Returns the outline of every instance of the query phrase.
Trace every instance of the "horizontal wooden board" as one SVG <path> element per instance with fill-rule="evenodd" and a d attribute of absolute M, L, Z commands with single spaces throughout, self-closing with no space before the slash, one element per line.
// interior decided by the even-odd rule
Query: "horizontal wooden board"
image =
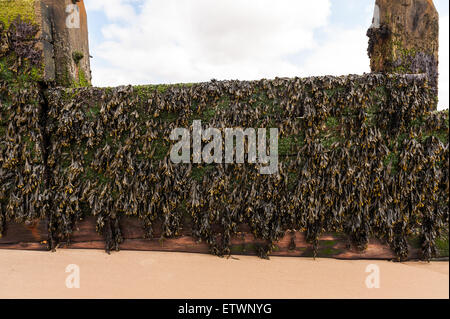
<path fill-rule="evenodd" d="M 121 223 L 122 235 L 124 239 L 119 248 L 123 250 L 179 252 L 198 253 L 209 253 L 209 246 L 203 242 L 197 242 L 186 229 L 180 237 L 170 239 L 160 239 L 159 227 L 155 228 L 154 238 L 150 239 L 144 238 L 144 232 L 137 218 L 122 218 Z M 338 234 L 325 234 L 320 237 L 317 257 L 343 259 L 396 259 L 394 255 L 387 244 L 375 239 L 371 239 L 366 251 L 360 251 L 350 244 L 346 236 Z M 4 237 L 0 239 L 0 249 L 33 250 L 47 250 L 47 226 L 45 221 L 38 221 L 31 225 L 12 223 L 7 223 L 7 231 Z M 105 249 L 105 243 L 103 237 L 97 233 L 95 218 L 90 217 L 78 222 L 76 231 L 74 231 L 70 244 L 64 242 L 59 245 L 59 249 Z M 305 257 L 313 257 L 312 245 L 308 244 L 303 233 L 287 231 L 284 237 L 276 244 L 270 256 Z M 265 243 L 260 240 L 256 240 L 243 224 L 244 231 L 232 239 L 231 251 L 232 255 L 257 255 L 257 247 Z M 409 259 L 415 259 L 419 258 L 420 249 L 410 246 L 410 252 Z"/>

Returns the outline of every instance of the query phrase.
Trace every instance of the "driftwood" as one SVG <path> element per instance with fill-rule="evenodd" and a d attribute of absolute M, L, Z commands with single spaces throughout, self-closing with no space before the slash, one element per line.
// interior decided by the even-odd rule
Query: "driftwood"
<path fill-rule="evenodd" d="M 138 220 L 134 218 L 122 218 L 121 223 L 122 235 L 124 239 L 119 248 L 123 250 L 156 251 L 202 253 L 209 253 L 209 246 L 202 242 L 198 242 L 185 230 L 180 237 L 169 239 L 161 239 L 157 226 L 153 239 L 144 239 L 144 232 Z M 344 235 L 336 234 L 324 234 L 320 239 L 317 257 L 324 257 L 340 259 L 392 259 L 396 258 L 387 244 L 375 239 L 371 239 L 366 250 L 362 251 L 352 246 L 349 241 Z M 0 249 L 33 250 L 47 250 L 47 221 L 37 221 L 31 225 L 12 223 L 7 223 L 7 232 L 0 240 Z M 95 218 L 89 217 L 79 222 L 70 243 L 61 243 L 58 248 L 81 249 L 105 249 L 105 243 L 103 237 L 97 233 Z M 312 245 L 306 242 L 304 234 L 299 232 L 287 232 L 285 236 L 276 244 L 270 256 L 309 257 L 313 256 Z M 256 255 L 258 246 L 265 244 L 260 240 L 256 240 L 243 224 L 241 234 L 233 238 L 231 251 L 233 255 Z M 418 259 L 420 250 L 410 245 L 410 254 L 408 259 Z"/>

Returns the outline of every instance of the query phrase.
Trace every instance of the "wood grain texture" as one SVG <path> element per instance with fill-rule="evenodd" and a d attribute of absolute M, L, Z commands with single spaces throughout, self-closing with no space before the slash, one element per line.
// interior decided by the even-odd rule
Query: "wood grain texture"
<path fill-rule="evenodd" d="M 144 239 L 144 231 L 138 219 L 134 218 L 123 218 L 120 223 L 124 240 L 119 247 L 123 250 L 181 252 L 196 253 L 209 253 L 209 248 L 206 243 L 196 241 L 187 230 L 181 236 L 171 239 L 161 239 L 160 227 L 155 227 L 154 239 Z M 371 240 L 366 250 L 360 251 L 351 245 L 346 237 L 340 234 L 326 234 L 320 237 L 317 257 L 343 259 L 396 259 L 388 245 L 377 240 Z M 7 223 L 7 231 L 4 237 L 0 239 L 0 249 L 33 250 L 47 250 L 47 226 L 45 221 L 37 221 L 31 225 L 25 225 L 14 223 Z M 105 249 L 105 243 L 102 236 L 96 232 L 96 223 L 94 217 L 90 217 L 78 222 L 70 243 L 61 243 L 58 248 L 69 249 Z M 274 246 L 270 256 L 303 257 L 313 257 L 312 245 L 308 244 L 303 233 L 287 231 L 284 237 Z M 254 238 L 246 225 L 242 225 L 240 234 L 232 239 L 231 251 L 232 255 L 258 255 L 258 248 L 265 244 L 265 242 Z M 410 247 L 409 259 L 418 259 L 420 250 L 415 247 Z"/>

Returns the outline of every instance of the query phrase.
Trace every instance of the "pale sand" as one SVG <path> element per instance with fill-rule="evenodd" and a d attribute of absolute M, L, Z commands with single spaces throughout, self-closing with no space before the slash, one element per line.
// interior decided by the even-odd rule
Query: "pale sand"
<path fill-rule="evenodd" d="M 123 251 L 109 255 L 101 251 L 89 250 L 60 250 L 56 253 L 42 252 L 0 250 L 0 298 L 276 298 L 449 298 L 449 262 L 422 263 L 418 262 L 396 263 L 385 261 L 342 261 L 331 259 L 321 259 L 272 257 L 269 261 L 255 257 L 240 256 L 227 259 L 208 255 L 177 253 Z M 80 268 L 80 289 L 66 289 L 66 278 L 69 274 L 64 271 L 69 264 L 77 264 Z M 370 289 L 366 287 L 366 267 L 370 264 L 377 264 L 380 270 L 380 289 Z"/>

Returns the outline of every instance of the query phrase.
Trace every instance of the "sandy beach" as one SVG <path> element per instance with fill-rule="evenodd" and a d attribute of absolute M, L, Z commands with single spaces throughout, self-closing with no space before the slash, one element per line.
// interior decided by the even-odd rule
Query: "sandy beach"
<path fill-rule="evenodd" d="M 109 255 L 102 251 L 92 250 L 59 250 L 55 253 L 44 252 L 0 250 L 0 298 L 182 298 L 289 298 L 449 298 L 449 262 L 434 262 L 430 263 L 418 262 L 397 263 L 386 261 L 344 261 L 332 259 L 321 259 L 273 257 L 268 261 L 249 256 L 236 256 L 225 258 L 199 254 L 123 251 Z M 379 270 L 379 288 L 367 288 L 366 279 L 371 273 L 366 272 L 368 265 L 376 265 Z M 66 273 L 67 265 L 76 265 L 79 270 L 80 288 L 66 288 L 66 278 L 73 274 L 70 267 Z"/>

